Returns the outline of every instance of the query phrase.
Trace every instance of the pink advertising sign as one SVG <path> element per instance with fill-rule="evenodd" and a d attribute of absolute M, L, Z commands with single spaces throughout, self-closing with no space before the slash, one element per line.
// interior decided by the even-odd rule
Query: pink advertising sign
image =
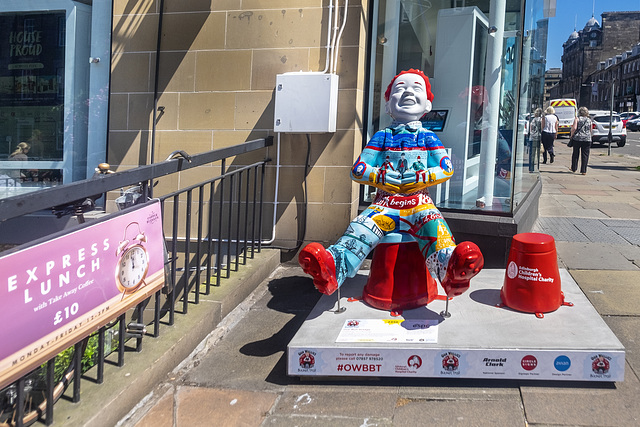
<path fill-rule="evenodd" d="M 83 337 L 87 336 L 156 292 L 164 283 L 164 251 L 160 201 L 155 201 L 133 210 L 0 258 L 0 389 L 27 373 Z"/>

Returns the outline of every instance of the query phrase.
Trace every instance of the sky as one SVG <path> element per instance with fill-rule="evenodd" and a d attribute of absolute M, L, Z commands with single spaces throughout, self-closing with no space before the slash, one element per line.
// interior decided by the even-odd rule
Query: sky
<path fill-rule="evenodd" d="M 567 41 L 570 35 L 576 27 L 579 32 L 584 27 L 593 14 L 593 15 L 601 26 L 602 20 L 600 15 L 604 12 L 627 11 L 640 11 L 640 0 L 595 0 L 595 13 L 593 13 L 594 9 L 594 0 L 556 0 L 556 16 L 549 19 L 549 27 L 547 51 L 547 69 L 552 68 L 561 68 L 562 44 Z M 628 47 L 632 47 L 633 43 Z"/>

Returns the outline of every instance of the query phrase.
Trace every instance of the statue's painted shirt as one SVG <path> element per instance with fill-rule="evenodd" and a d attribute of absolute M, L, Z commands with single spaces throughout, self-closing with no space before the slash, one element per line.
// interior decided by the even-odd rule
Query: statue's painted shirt
<path fill-rule="evenodd" d="M 422 127 L 420 121 L 407 124 L 394 125 L 377 132 L 368 143 L 352 168 L 351 178 L 362 184 L 367 184 L 384 190 L 390 193 L 411 193 L 422 189 L 426 186 L 436 185 L 449 179 L 453 173 L 452 163 L 441 142 L 435 133 Z M 390 171 L 397 172 L 402 176 L 403 184 L 409 184 L 399 188 L 389 187 L 386 176 Z M 428 185 L 414 186 L 419 181 Z"/>

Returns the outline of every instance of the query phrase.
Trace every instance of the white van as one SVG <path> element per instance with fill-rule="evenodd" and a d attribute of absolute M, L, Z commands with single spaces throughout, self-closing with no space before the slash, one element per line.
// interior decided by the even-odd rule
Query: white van
<path fill-rule="evenodd" d="M 577 104 L 576 99 L 563 98 L 565 99 L 555 99 L 551 100 L 549 105 L 554 108 L 555 114 L 559 119 L 557 136 L 564 135 L 570 136 L 570 130 L 574 120 L 577 115 Z"/>

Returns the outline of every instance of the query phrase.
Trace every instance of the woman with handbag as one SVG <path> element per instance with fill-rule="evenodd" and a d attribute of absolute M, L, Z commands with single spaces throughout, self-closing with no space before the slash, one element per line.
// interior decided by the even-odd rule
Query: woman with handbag
<path fill-rule="evenodd" d="M 555 155 L 554 150 L 554 143 L 558 130 L 558 126 L 559 122 L 558 118 L 555 114 L 555 109 L 550 106 L 545 109 L 545 116 L 543 116 L 541 121 L 542 127 L 542 133 L 541 137 L 544 150 L 543 155 L 543 164 L 547 164 L 547 153 L 549 153 L 550 159 L 550 163 L 554 162 Z"/>
<path fill-rule="evenodd" d="M 529 128 L 530 147 L 529 158 L 529 171 L 534 172 L 535 168 L 539 161 L 540 146 L 542 126 L 542 108 L 537 108 L 534 112 L 533 117 L 530 123 Z"/>
<path fill-rule="evenodd" d="M 582 175 L 586 175 L 587 168 L 592 140 L 592 123 L 590 118 L 588 109 L 585 107 L 580 107 L 578 113 L 578 117 L 575 118 L 571 128 L 571 135 L 570 144 L 572 144 L 572 159 L 570 169 L 572 172 L 576 172 L 578 165 L 578 159 L 581 158 L 580 171 Z"/>

